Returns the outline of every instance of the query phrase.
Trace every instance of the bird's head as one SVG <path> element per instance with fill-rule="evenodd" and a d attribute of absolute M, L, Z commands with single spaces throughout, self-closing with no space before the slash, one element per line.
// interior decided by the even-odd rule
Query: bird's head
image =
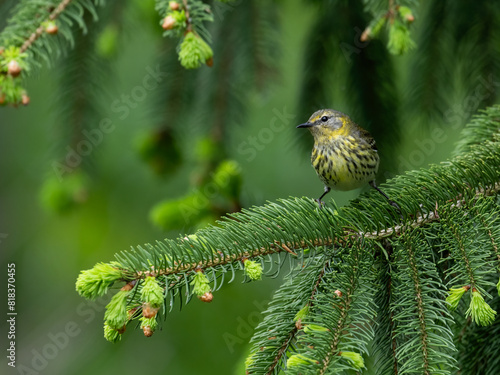
<path fill-rule="evenodd" d="M 330 109 L 322 109 L 313 113 L 307 122 L 297 126 L 297 128 L 309 128 L 316 141 L 323 139 L 324 137 L 329 138 L 341 135 L 345 135 L 349 133 L 349 129 L 352 123 L 351 119 L 345 114 L 341 112 Z"/>

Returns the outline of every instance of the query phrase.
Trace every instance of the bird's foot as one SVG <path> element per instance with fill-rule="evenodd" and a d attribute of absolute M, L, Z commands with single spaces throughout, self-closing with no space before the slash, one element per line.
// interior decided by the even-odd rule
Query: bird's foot
<path fill-rule="evenodd" d="M 389 199 L 388 201 L 390 205 L 394 207 L 397 210 L 402 221 L 404 220 L 400 206 L 394 201 Z"/>
<path fill-rule="evenodd" d="M 315 200 L 318 204 L 320 209 L 324 207 L 323 206 L 326 204 L 318 198 L 319 199 L 315 199 Z"/>
<path fill-rule="evenodd" d="M 400 207 L 395 201 L 389 200 L 390 205 L 396 208 L 401 215 L 401 211 Z"/>

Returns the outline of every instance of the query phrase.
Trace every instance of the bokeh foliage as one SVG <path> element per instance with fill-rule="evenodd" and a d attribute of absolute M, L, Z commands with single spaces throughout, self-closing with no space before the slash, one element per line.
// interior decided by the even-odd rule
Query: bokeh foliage
<path fill-rule="evenodd" d="M 38 315 L 28 315 L 32 330 L 40 325 L 38 333 L 24 333 L 25 343 L 37 335 L 43 347 L 45 336 L 61 321 L 73 320 L 80 301 L 68 286 L 80 269 L 112 256 L 117 250 L 166 236 L 175 237 L 214 222 L 221 214 L 289 195 L 316 196 L 322 187 L 309 165 L 309 136 L 293 129 L 319 107 L 331 107 L 347 113 L 375 136 L 382 158 L 379 180 L 448 156 L 458 131 L 478 109 L 497 102 L 499 57 L 499 6 L 497 2 L 433 1 L 264 1 L 204 2 L 212 7 L 213 20 L 197 31 L 213 49 L 213 66 L 188 71 L 178 63 L 178 50 L 184 33 L 162 37 L 168 2 L 158 1 L 160 14 L 151 0 L 122 2 L 110 0 L 93 11 L 73 12 L 81 22 L 68 22 L 71 16 L 59 23 L 59 36 L 43 35 L 39 52 L 28 55 L 29 75 L 21 73 L 18 86 L 7 98 L 18 104 L 26 93 L 32 101 L 28 107 L 0 108 L 0 146 L 6 156 L 2 162 L 2 191 L 6 198 L 5 229 L 15 248 L 5 239 L 0 246 L 9 246 L 5 254 L 16 257 L 49 294 L 44 298 L 34 294 L 24 282 L 23 305 L 50 317 L 50 311 L 40 307 L 60 305 L 60 293 L 75 297 L 59 316 L 41 326 Z M 167 361 L 175 373 L 210 371 L 188 360 L 181 354 L 192 346 L 181 327 L 194 322 L 197 336 L 215 344 L 209 363 L 215 370 L 223 358 L 234 364 L 230 346 L 241 356 L 244 339 L 231 346 L 215 325 L 227 322 L 220 313 L 207 312 L 207 325 L 192 308 L 171 317 L 177 323 L 163 328 L 175 337 L 179 352 Z M 385 21 L 377 34 L 364 41 L 359 40 L 368 27 L 375 28 L 388 11 L 390 3 L 411 8 L 415 21 L 406 24 L 399 12 L 395 15 L 407 30 L 416 47 L 401 56 L 388 47 L 392 24 Z M 251 311 L 264 309 L 253 305 L 252 297 L 237 299 L 253 290 L 259 301 L 270 297 L 259 285 L 244 290 L 231 286 L 218 298 L 228 316 L 248 316 L 234 305 L 246 306 Z M 61 181 L 53 163 L 69 166 L 66 159 L 82 140 L 88 140 L 85 134 L 94 134 L 92 151 L 79 159 Z M 258 135 L 284 106 L 292 115 L 285 128 L 266 139 Z M 86 346 L 90 357 L 98 360 L 131 348 L 133 340 L 123 340 L 118 348 Z M 155 87 L 139 98 L 140 91 L 132 91 L 158 63 L 163 74 Z M 11 11 L 36 2 L 0 0 L 0 25 L 4 26 Z M 36 21 L 50 12 L 56 1 L 39 1 L 36 6 L 47 6 L 46 13 L 25 12 L 30 28 L 20 28 L 25 36 L 36 26 Z M 230 185 L 214 184 L 216 172 L 229 166 Z M 256 136 L 255 159 L 241 153 L 243 143 Z M 165 334 L 149 339 L 164 350 L 176 350 Z M 48 365 L 69 373 L 80 371 L 64 365 L 63 354 Z M 436 128 L 445 134 L 431 147 L 425 142 Z M 201 192 L 201 199 L 187 205 L 187 214 L 179 220 L 181 206 Z M 110 364 L 109 368 L 130 371 L 132 361 Z M 80 361 L 81 369 L 98 373 L 105 369 Z M 333 195 L 341 204 L 358 193 Z M 235 333 L 241 321 L 234 319 L 228 329 Z M 32 357 L 29 345 L 23 355 L 27 364 Z M 489 349 L 482 347 L 485 358 L 495 358 Z M 76 360 L 76 344 L 66 356 Z M 89 334 L 99 325 L 98 318 L 88 329 Z M 167 205 L 166 216 L 156 214 Z M 2 46 L 9 34 L 2 33 Z M 463 337 L 475 338 L 468 330 Z M 158 360 L 156 368 L 167 365 Z M 100 330 L 92 341 L 99 341 Z"/>

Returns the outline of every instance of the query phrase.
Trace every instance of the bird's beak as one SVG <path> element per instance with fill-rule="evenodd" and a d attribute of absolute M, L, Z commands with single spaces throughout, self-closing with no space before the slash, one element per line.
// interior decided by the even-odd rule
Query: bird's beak
<path fill-rule="evenodd" d="M 308 123 L 304 123 L 297 126 L 296 128 L 308 128 L 313 126 L 315 124 L 311 123 L 307 122 Z"/>

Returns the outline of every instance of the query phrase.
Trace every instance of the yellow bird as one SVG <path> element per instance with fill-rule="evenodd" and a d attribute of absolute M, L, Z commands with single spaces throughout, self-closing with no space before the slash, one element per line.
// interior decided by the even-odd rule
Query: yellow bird
<path fill-rule="evenodd" d="M 390 203 L 400 211 L 399 206 L 377 187 L 375 180 L 379 165 L 379 157 L 375 141 L 369 132 L 357 125 L 344 113 L 330 109 L 322 109 L 313 113 L 308 122 L 298 125 L 297 128 L 308 128 L 314 137 L 314 144 L 311 158 L 311 162 L 321 180 L 325 186 L 323 194 L 316 200 L 320 206 L 324 203 L 320 200 L 332 189 L 344 191 L 352 190 L 363 186 L 368 183 L 386 198 Z"/>

